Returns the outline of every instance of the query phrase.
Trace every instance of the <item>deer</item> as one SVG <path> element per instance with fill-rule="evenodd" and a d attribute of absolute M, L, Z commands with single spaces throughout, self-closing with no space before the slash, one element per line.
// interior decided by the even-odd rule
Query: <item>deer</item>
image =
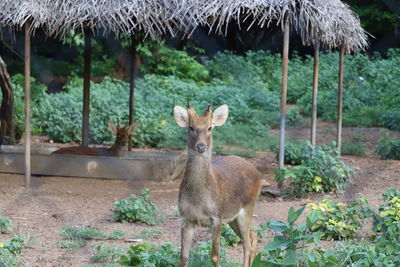
<path fill-rule="evenodd" d="M 136 125 L 134 124 L 129 125 L 127 122 L 124 127 L 120 127 L 118 123 L 117 126 L 114 123 L 110 122 L 108 124 L 108 128 L 116 137 L 115 143 L 109 148 L 100 148 L 78 147 L 69 147 L 61 148 L 51 153 L 54 154 L 70 154 L 74 155 L 95 156 L 103 156 L 118 157 L 122 157 L 124 154 L 127 142 L 130 135 L 135 131 Z"/>
<path fill-rule="evenodd" d="M 225 104 L 212 111 L 212 104 L 208 106 L 203 115 L 198 115 L 190 105 L 188 100 L 186 105 L 187 109 L 180 106 L 174 106 L 174 117 L 178 126 L 187 128 L 187 159 L 183 177 L 180 186 L 178 200 L 178 209 L 182 217 L 181 234 L 181 251 L 179 267 L 186 267 L 196 226 L 205 226 L 211 228 L 212 238 L 211 258 L 214 266 L 219 266 L 219 257 L 221 226 L 227 222 L 243 241 L 243 248 L 244 254 L 243 267 L 250 267 L 256 254 L 257 235 L 252 229 L 253 210 L 260 191 L 261 178 L 257 169 L 249 162 L 243 158 L 236 156 L 230 156 L 218 157 L 212 160 L 212 132 L 214 127 L 223 125 L 228 118 L 229 106 Z"/>

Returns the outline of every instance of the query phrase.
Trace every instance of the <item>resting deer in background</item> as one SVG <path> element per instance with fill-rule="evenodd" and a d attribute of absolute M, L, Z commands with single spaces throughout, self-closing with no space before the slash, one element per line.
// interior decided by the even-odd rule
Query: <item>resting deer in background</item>
<path fill-rule="evenodd" d="M 210 226 L 212 231 L 212 260 L 215 266 L 219 266 L 220 233 L 222 224 L 229 223 L 232 228 L 243 239 L 244 257 L 243 266 L 247 267 L 251 265 L 256 252 L 257 240 L 257 235 L 252 229 L 252 220 L 254 207 L 260 190 L 260 176 L 258 170 L 250 163 L 241 157 L 233 156 L 220 157 L 211 161 L 212 151 L 212 131 L 214 127 L 223 125 L 228 117 L 228 105 L 222 105 L 213 112 L 210 104 L 203 115 L 198 115 L 194 109 L 187 103 L 188 109 L 178 106 L 174 106 L 174 117 L 179 127 L 188 127 L 188 157 L 183 179 L 180 186 L 178 205 L 179 212 L 183 217 L 181 233 L 181 248 L 180 267 L 186 267 L 196 225 L 197 226 Z"/>
<path fill-rule="evenodd" d="M 113 123 L 109 122 L 108 124 L 108 128 L 112 133 L 116 135 L 116 140 L 114 144 L 109 148 L 100 148 L 78 147 L 71 147 L 61 148 L 53 152 L 52 154 L 71 154 L 76 155 L 97 156 L 101 156 L 122 157 L 124 154 L 126 145 L 129 137 L 134 131 L 137 125 L 133 124 L 129 126 L 128 122 L 123 128 L 118 125 L 116 127 Z"/>

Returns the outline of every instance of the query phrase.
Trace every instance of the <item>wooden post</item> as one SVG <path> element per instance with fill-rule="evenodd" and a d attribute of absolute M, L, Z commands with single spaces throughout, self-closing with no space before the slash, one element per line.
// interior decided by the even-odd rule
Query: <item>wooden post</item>
<path fill-rule="evenodd" d="M 83 109 L 82 132 L 82 146 L 87 147 L 89 143 L 89 117 L 90 109 L 89 111 L 90 101 L 90 89 L 91 67 L 91 55 L 92 51 L 91 44 L 91 33 L 88 29 L 84 31 L 84 74 L 83 103 Z"/>
<path fill-rule="evenodd" d="M 290 29 L 289 24 L 289 18 L 287 15 L 285 19 L 284 30 L 283 50 L 282 59 L 282 78 L 281 101 L 281 109 L 280 128 L 280 132 L 279 163 L 279 167 L 280 169 L 284 167 L 285 141 L 285 126 L 286 108 L 287 86 L 288 73 L 289 41 L 289 33 Z M 282 188 L 282 183 L 279 183 L 278 186 Z"/>
<path fill-rule="evenodd" d="M 342 115 L 343 95 L 343 84 L 344 64 L 344 60 L 345 48 L 343 44 L 340 49 L 339 67 L 338 90 L 338 96 L 337 125 L 337 148 L 339 152 L 339 155 L 341 152 L 342 132 Z"/>
<path fill-rule="evenodd" d="M 317 146 L 316 145 L 316 135 L 317 115 L 317 104 L 318 84 L 319 64 L 319 43 L 318 41 L 315 45 L 314 50 L 315 48 L 314 55 L 314 61 L 313 78 L 312 99 L 312 109 L 311 130 L 311 139 L 310 141 L 313 147 Z"/>
<path fill-rule="evenodd" d="M 30 24 L 31 23 L 27 22 L 24 27 L 25 41 L 25 187 L 30 189 L 31 183 L 31 155 L 30 149 L 31 151 L 30 124 L 30 34 L 29 32 Z"/>
<path fill-rule="evenodd" d="M 131 54 L 130 75 L 130 84 L 129 105 L 129 124 L 130 126 L 133 122 L 134 108 L 134 89 L 135 83 L 134 85 L 135 66 L 136 46 L 135 36 L 131 36 L 131 46 L 130 50 Z M 128 150 L 131 151 L 132 149 L 132 141 L 131 136 L 130 134 L 128 141 Z"/>

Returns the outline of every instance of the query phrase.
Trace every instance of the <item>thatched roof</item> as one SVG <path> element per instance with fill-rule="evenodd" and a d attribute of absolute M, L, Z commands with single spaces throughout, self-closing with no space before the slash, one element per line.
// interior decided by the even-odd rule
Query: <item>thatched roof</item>
<path fill-rule="evenodd" d="M 288 16 L 292 27 L 301 37 L 304 44 L 308 45 L 320 42 L 328 48 L 335 48 L 343 44 L 347 52 L 359 49 L 363 50 L 368 46 L 367 35 L 360 25 L 359 19 L 350 9 L 347 5 L 338 0 L 201 0 L 203 1 L 192 0 L 198 4 L 197 12 L 195 20 L 202 25 L 207 25 L 213 30 L 221 34 L 226 34 L 228 22 L 235 21 L 240 25 L 242 22 L 251 20 L 249 27 L 267 27 L 272 23 L 283 26 L 285 16 Z"/>
<path fill-rule="evenodd" d="M 27 21 L 31 21 L 31 32 L 40 27 L 44 29 L 48 35 L 62 35 L 72 29 L 77 30 L 82 30 L 86 28 L 96 31 L 103 30 L 110 32 L 132 34 L 140 31 L 150 35 L 173 34 L 184 18 L 179 15 L 184 14 L 183 7 L 175 8 L 180 5 L 172 5 L 173 1 L 159 0 L 0 0 L 0 25 L 21 28 Z"/>

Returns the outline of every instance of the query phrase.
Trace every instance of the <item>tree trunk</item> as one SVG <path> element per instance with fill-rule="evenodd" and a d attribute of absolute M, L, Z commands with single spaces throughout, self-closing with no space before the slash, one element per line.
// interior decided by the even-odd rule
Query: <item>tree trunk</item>
<path fill-rule="evenodd" d="M 0 131 L 0 145 L 6 142 L 10 143 L 14 142 L 13 115 L 13 107 L 14 97 L 13 90 L 11 84 L 11 80 L 7 70 L 7 67 L 0 55 L 0 85 L 2 93 L 2 100 L 0 108 L 0 124 L 1 122 Z"/>

